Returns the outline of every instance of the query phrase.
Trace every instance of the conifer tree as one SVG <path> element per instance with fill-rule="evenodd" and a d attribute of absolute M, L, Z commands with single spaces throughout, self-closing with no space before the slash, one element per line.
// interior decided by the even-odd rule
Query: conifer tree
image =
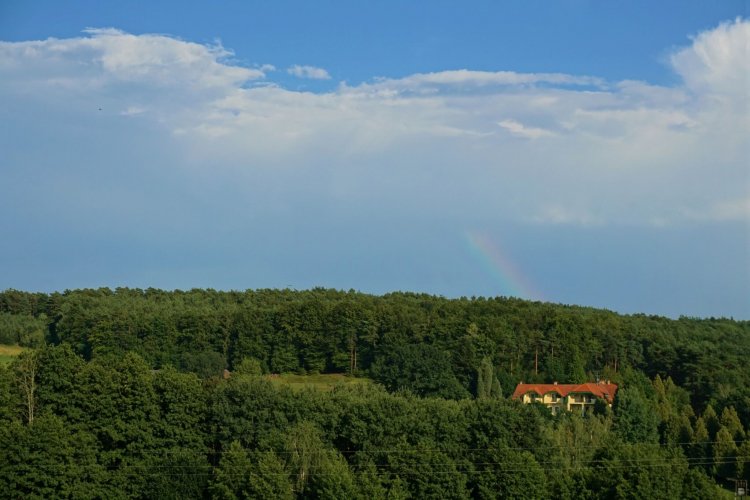
<path fill-rule="evenodd" d="M 235 500 L 248 497 L 243 493 L 249 489 L 249 481 L 251 470 L 251 464 L 247 453 L 238 441 L 234 440 L 224 452 L 218 466 L 214 470 L 214 476 L 210 486 L 209 490 L 213 498 L 224 500 Z"/>
<path fill-rule="evenodd" d="M 737 447 L 729 430 L 722 426 L 717 433 L 713 447 L 713 471 L 714 475 L 725 478 L 729 478 L 733 477 L 736 467 Z"/>
<path fill-rule="evenodd" d="M 720 419 L 721 426 L 727 429 L 732 437 L 732 440 L 739 441 L 745 438 L 745 432 L 736 410 L 730 406 L 723 409 Z"/>
<path fill-rule="evenodd" d="M 750 440 L 746 440 L 738 447 L 735 477 L 747 480 L 750 480 Z"/>
<path fill-rule="evenodd" d="M 689 457 L 697 463 L 703 463 L 704 465 L 705 472 L 710 472 L 710 464 L 705 464 L 708 460 L 710 447 L 710 440 L 705 423 L 702 417 L 699 417 L 695 423 L 692 441 L 692 443 L 689 449 Z"/>
<path fill-rule="evenodd" d="M 711 404 L 708 404 L 702 415 L 710 440 L 714 440 L 719 429 L 721 424 L 720 423 L 718 416 Z"/>
<path fill-rule="evenodd" d="M 498 398 L 502 397 L 502 392 L 500 384 L 495 374 L 491 361 L 489 357 L 484 357 L 477 371 L 477 391 L 476 398 L 481 399 Z"/>
<path fill-rule="evenodd" d="M 251 463 L 248 489 L 247 493 L 249 498 L 264 500 L 290 500 L 294 497 L 288 472 L 283 463 L 273 451 L 270 450 L 266 452 L 257 452 L 251 455 Z"/>

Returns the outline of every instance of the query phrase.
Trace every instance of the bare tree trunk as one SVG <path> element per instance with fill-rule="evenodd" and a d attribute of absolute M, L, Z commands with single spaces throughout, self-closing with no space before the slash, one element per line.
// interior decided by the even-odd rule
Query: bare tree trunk
<path fill-rule="evenodd" d="M 36 387 L 37 383 L 36 379 L 38 370 L 38 356 L 36 351 L 28 351 L 19 357 L 18 374 L 19 380 L 19 384 L 23 393 L 26 408 L 25 409 L 28 424 L 32 424 L 34 419 L 34 415 L 36 407 Z"/>

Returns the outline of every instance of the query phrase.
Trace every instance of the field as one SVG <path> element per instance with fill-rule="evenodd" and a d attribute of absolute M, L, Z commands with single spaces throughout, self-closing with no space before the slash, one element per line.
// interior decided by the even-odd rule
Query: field
<path fill-rule="evenodd" d="M 349 376 L 345 374 L 335 373 L 337 374 L 317 374 L 309 375 L 287 374 L 280 374 L 266 375 L 266 379 L 278 385 L 285 385 L 295 390 L 301 390 L 307 388 L 311 388 L 323 391 L 329 391 L 339 384 L 345 385 L 360 384 L 371 384 L 372 380 L 365 378 Z"/>
<path fill-rule="evenodd" d="M 23 352 L 24 348 L 16 345 L 6 345 L 0 344 L 0 364 L 8 364 L 14 359 L 22 352 Z"/>

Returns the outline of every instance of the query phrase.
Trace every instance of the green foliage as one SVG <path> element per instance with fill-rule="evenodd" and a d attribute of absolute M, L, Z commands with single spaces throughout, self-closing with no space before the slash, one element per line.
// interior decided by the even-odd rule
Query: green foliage
<path fill-rule="evenodd" d="M 99 498 L 112 496 L 106 484 L 106 470 L 96 460 L 95 449 L 89 435 L 78 433 L 71 434 L 60 419 L 53 416 L 40 416 L 29 425 L 23 425 L 18 422 L 13 422 L 0 428 L 0 447 L 3 451 L 0 457 L 0 490 L 6 498 Z"/>
<path fill-rule="evenodd" d="M 167 367 L 152 375 L 153 394 L 158 410 L 157 422 L 154 426 L 153 437 L 158 446 L 168 449 L 190 450 L 196 455 L 203 449 L 205 437 L 201 428 L 207 412 L 207 406 L 204 391 L 200 380 L 196 374 L 188 373 L 181 373 L 171 367 Z"/>
<path fill-rule="evenodd" d="M 0 324 L 10 324 L 15 337 L 28 326 L 38 340 L 40 330 L 50 342 L 68 344 L 87 359 L 136 352 L 154 369 L 170 365 L 213 377 L 227 366 L 234 369 L 244 357 L 254 357 L 270 373 L 304 372 L 332 372 L 367 371 L 395 346 L 428 344 L 449 355 L 446 367 L 465 390 L 476 395 L 477 372 L 484 357 L 490 356 L 502 388 L 509 391 L 519 380 L 581 382 L 597 375 L 631 386 L 628 373 L 643 373 L 650 378 L 660 375 L 686 390 L 696 411 L 712 401 L 718 411 L 733 405 L 744 427 L 750 424 L 750 371 L 744 369 L 741 354 L 750 348 L 750 322 L 721 319 L 665 318 L 641 315 L 623 316 L 607 311 L 502 298 L 448 299 L 420 294 L 398 293 L 377 297 L 359 293 L 320 289 L 306 291 L 272 290 L 233 292 L 198 290 L 168 292 L 152 289 L 100 288 L 49 294 L 33 294 L 10 290 L 0 293 Z"/>
<path fill-rule="evenodd" d="M 250 498 L 245 494 L 250 488 L 251 463 L 247 453 L 238 441 L 233 441 L 230 445 L 228 449 L 224 450 L 218 465 L 214 470 L 214 475 L 209 488 L 212 497 L 216 499 L 227 500 L 232 500 Z"/>
<path fill-rule="evenodd" d="M 683 480 L 681 496 L 678 498 L 686 500 L 703 500 L 711 498 L 719 498 L 727 494 L 698 468 L 690 468 L 687 471 Z"/>
<path fill-rule="evenodd" d="M 405 449 L 390 458 L 389 465 L 406 479 L 407 488 L 412 498 L 439 498 L 462 499 L 469 498 L 466 475 L 461 473 L 456 462 L 443 452 L 421 447 L 414 449 Z"/>
<path fill-rule="evenodd" d="M 146 457 L 138 469 L 147 476 L 147 480 L 143 486 L 143 491 L 138 493 L 145 498 L 155 498 L 169 500 L 178 500 L 190 498 L 201 498 L 209 485 L 211 467 L 206 457 L 192 449 L 176 447 L 172 448 L 164 447 L 152 456 Z"/>
<path fill-rule="evenodd" d="M 695 463 L 700 465 L 705 471 L 709 471 L 711 467 L 710 455 L 711 445 L 710 438 L 706 426 L 702 417 L 699 417 L 695 423 L 692 441 L 688 448 L 687 453 L 690 459 Z"/>
<path fill-rule="evenodd" d="M 16 387 L 13 375 L 10 369 L 0 364 L 0 423 L 11 421 L 20 407 L 20 395 Z"/>
<path fill-rule="evenodd" d="M 251 456 L 250 479 L 247 493 L 249 498 L 267 500 L 289 500 L 294 497 L 293 492 L 292 485 L 289 479 L 289 475 L 282 460 L 276 454 L 272 449 L 266 452 L 258 451 L 254 452 Z"/>
<path fill-rule="evenodd" d="M 47 330 L 47 318 L 43 314 L 38 317 L 24 314 L 12 314 L 5 312 L 0 312 L 0 344 L 5 344 L 18 345 L 28 347 L 37 347 L 43 344 Z"/>
<path fill-rule="evenodd" d="M 485 455 L 487 462 L 482 463 L 481 467 L 477 472 L 477 492 L 480 499 L 526 498 L 542 498 L 548 495 L 547 482 L 547 475 L 529 451 L 509 448 L 499 445 L 489 449 Z"/>
<path fill-rule="evenodd" d="M 286 374 L 274 374 L 266 376 L 265 379 L 276 385 L 287 387 L 296 391 L 303 391 L 308 389 L 312 389 L 324 391 L 331 391 L 341 386 L 350 385 L 367 385 L 372 383 L 372 380 L 362 377 L 354 377 L 340 374 L 312 374 L 308 375 Z"/>
<path fill-rule="evenodd" d="M 674 446 L 691 442 L 693 438 L 693 429 L 691 423 L 691 419 L 694 415 L 690 402 L 689 394 L 683 389 L 674 384 L 670 376 L 664 382 L 658 374 L 654 380 L 653 385 L 656 398 L 656 407 L 661 422 L 659 426 L 660 442 Z"/>
<path fill-rule="evenodd" d="M 204 378 L 208 378 L 214 376 L 220 376 L 225 368 L 226 364 L 224 357 L 219 353 L 211 351 L 204 351 L 196 353 L 184 353 L 182 356 L 180 366 L 183 371 L 195 373 Z"/>
<path fill-rule="evenodd" d="M 623 387 L 618 390 L 613 408 L 614 416 L 614 430 L 623 441 L 630 443 L 657 443 L 659 418 L 651 401 L 646 398 L 637 388 Z"/>
<path fill-rule="evenodd" d="M 713 475 L 726 479 L 735 477 L 737 457 L 737 446 L 733 439 L 730 431 L 726 427 L 721 427 L 717 433 L 713 445 Z"/>
<path fill-rule="evenodd" d="M 332 500 L 344 498 L 354 498 L 357 492 L 355 485 L 355 480 L 354 476 L 350 470 L 346 461 L 337 451 L 331 450 L 327 450 L 322 456 L 317 466 L 311 471 L 310 479 L 305 487 L 303 495 L 310 498 L 330 499 Z"/>
<path fill-rule="evenodd" d="M 300 292 L 271 290 L 239 292 L 99 289 L 50 294 L 0 293 L 0 325 L 38 333 L 51 343 L 29 351 L 0 372 L 0 496 L 17 498 L 457 498 L 719 498 L 715 481 L 750 475 L 747 435 L 750 412 L 750 376 L 738 354 L 750 348 L 750 323 L 725 320 L 668 319 L 506 299 L 449 299 L 401 292 L 380 297 L 321 289 Z M 597 377 L 610 378 L 620 386 L 612 411 L 604 405 L 584 416 L 564 413 L 553 417 L 546 409 L 500 398 L 500 380 L 507 392 L 520 380 L 575 382 Z M 368 374 L 384 385 L 372 384 L 347 372 Z M 229 380 L 218 376 L 227 365 L 234 370 Z"/>
<path fill-rule="evenodd" d="M 702 471 L 690 469 L 678 443 L 665 448 L 657 442 L 623 443 L 618 436 L 630 439 L 626 428 L 637 434 L 643 420 L 624 421 L 622 414 L 594 416 L 563 414 L 554 418 L 532 406 L 495 398 L 450 400 L 389 393 L 376 385 L 340 385 L 330 391 L 294 391 L 256 376 L 236 375 L 227 380 L 215 378 L 203 383 L 196 374 L 182 373 L 170 367 L 153 372 L 138 355 L 130 354 L 118 361 L 84 363 L 69 347 L 50 347 L 37 351 L 39 411 L 30 425 L 20 413 L 2 412 L 0 469 L 20 475 L 5 474 L 1 487 L 16 496 L 162 498 L 416 498 L 540 498 L 555 490 L 561 498 L 646 498 L 672 498 L 675 491 L 690 498 L 694 489 L 709 498 L 717 489 Z M 697 458 L 714 457 L 707 471 L 720 477 L 745 473 L 748 447 L 736 446 L 730 438 L 737 421 L 730 409 L 722 414 L 717 443 L 700 442 Z M 617 412 L 649 403 L 638 388 L 626 391 Z M 693 439 L 704 439 L 708 432 L 699 417 Z M 63 463 L 66 473 L 48 477 L 46 473 Z M 6 385 L 11 387 L 19 381 L 5 376 Z M 7 395 L 5 401 L 21 401 Z"/>
<path fill-rule="evenodd" d="M 677 451 L 670 449 L 663 449 L 653 444 L 644 443 L 626 444 L 612 442 L 595 455 L 595 465 L 591 475 L 591 486 L 594 491 L 599 491 L 602 496 L 608 498 L 636 499 L 671 498 L 680 499 L 684 480 L 688 470 L 687 460 Z"/>
<path fill-rule="evenodd" d="M 733 407 L 730 406 L 723 409 L 720 419 L 720 424 L 722 428 L 726 429 L 733 440 L 738 441 L 745 439 L 746 434 L 740 421 L 737 412 Z"/>
<path fill-rule="evenodd" d="M 224 451 L 218 465 L 214 470 L 214 475 L 211 481 L 209 489 L 212 498 L 229 500 L 244 499 L 250 499 L 285 500 L 293 498 L 292 486 L 289 480 L 288 474 L 282 462 L 273 451 L 263 452 L 257 451 L 249 454 L 236 439 Z"/>
<path fill-rule="evenodd" d="M 750 480 L 750 441 L 747 440 L 739 445 L 737 452 L 736 472 L 734 477 L 743 479 Z"/>
<path fill-rule="evenodd" d="M 476 397 L 481 399 L 494 398 L 498 398 L 502 397 L 502 393 L 500 384 L 495 374 L 491 361 L 487 356 L 482 361 L 482 362 L 477 372 L 477 390 Z"/>
<path fill-rule="evenodd" d="M 407 344 L 386 349 L 373 365 L 370 371 L 372 378 L 382 383 L 391 390 L 399 390 L 406 389 L 422 396 L 433 396 L 447 398 L 462 398 L 468 396 L 468 392 L 461 386 L 450 368 L 450 359 L 447 353 L 434 346 L 426 344 Z"/>
<path fill-rule="evenodd" d="M 371 499 L 384 499 L 388 496 L 387 479 L 379 474 L 376 464 L 369 457 L 365 457 L 360 461 L 353 457 L 353 464 L 350 466 L 354 474 L 354 482 L 357 492 L 354 498 Z M 405 488 L 402 494 L 406 495 Z"/>
<path fill-rule="evenodd" d="M 0 344 L 0 365 L 6 365 L 11 363 L 26 349 L 16 345 L 10 345 Z"/>
<path fill-rule="evenodd" d="M 302 421 L 287 431 L 285 447 L 287 457 L 287 465 L 292 473 L 295 491 L 300 492 L 305 491 L 312 476 L 320 472 L 328 460 L 327 454 L 323 447 L 320 432 L 315 425 L 308 421 Z"/>
<path fill-rule="evenodd" d="M 244 357 L 240 363 L 235 367 L 234 373 L 240 375 L 257 376 L 261 376 L 264 372 L 262 367 L 262 363 L 258 359 L 250 357 Z"/>
<path fill-rule="evenodd" d="M 716 437 L 718 431 L 721 425 L 717 414 L 712 405 L 709 404 L 706 408 L 702 415 L 702 417 L 707 429 L 709 438 L 712 440 Z"/>

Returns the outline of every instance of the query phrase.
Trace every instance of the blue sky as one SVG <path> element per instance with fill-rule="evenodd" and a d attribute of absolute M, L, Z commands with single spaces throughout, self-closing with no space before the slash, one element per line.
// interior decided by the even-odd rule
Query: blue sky
<path fill-rule="evenodd" d="M 9 0 L 0 4 L 0 180 L 0 287 L 46 291 L 101 286 L 232 289 L 323 286 L 377 293 L 407 289 L 449 296 L 502 295 L 667 315 L 750 317 L 750 203 L 748 85 L 749 2 L 422 2 L 36 2 Z"/>

